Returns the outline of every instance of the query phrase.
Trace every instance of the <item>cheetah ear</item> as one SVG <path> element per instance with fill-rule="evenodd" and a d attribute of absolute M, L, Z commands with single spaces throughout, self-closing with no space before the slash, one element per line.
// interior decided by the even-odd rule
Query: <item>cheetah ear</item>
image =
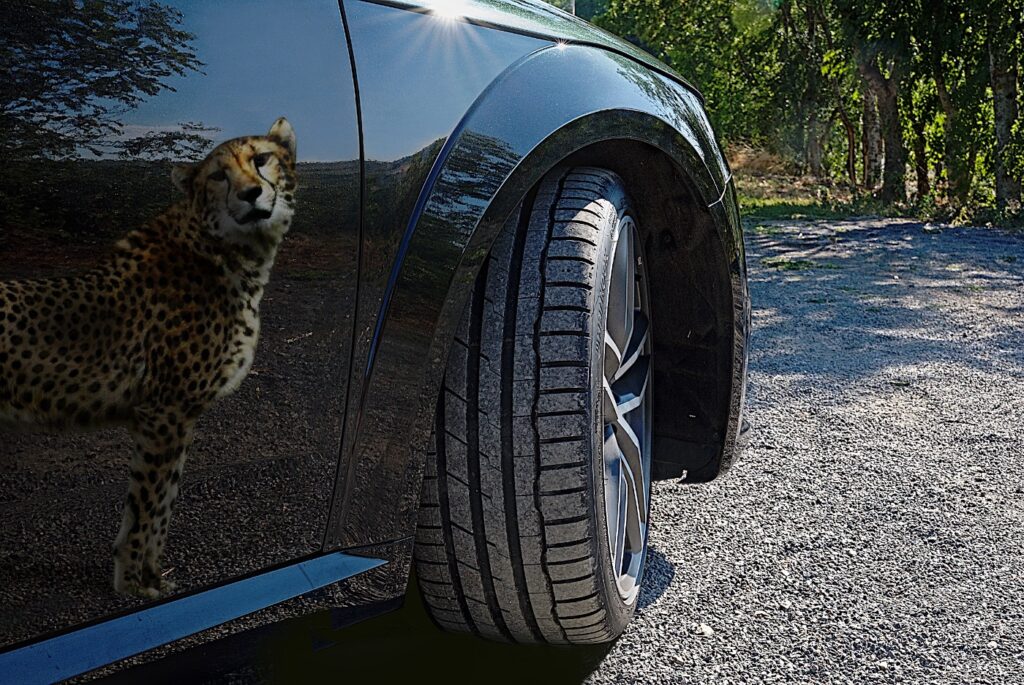
<path fill-rule="evenodd" d="M 187 196 L 191 198 L 192 192 L 192 183 L 196 169 L 195 165 L 179 164 L 175 164 L 172 168 L 172 181 L 175 186 Z"/>
<path fill-rule="evenodd" d="M 275 121 L 267 136 L 274 139 L 282 145 L 286 147 L 294 160 L 296 155 L 296 140 L 295 133 L 293 128 L 286 118 L 282 117 Z"/>

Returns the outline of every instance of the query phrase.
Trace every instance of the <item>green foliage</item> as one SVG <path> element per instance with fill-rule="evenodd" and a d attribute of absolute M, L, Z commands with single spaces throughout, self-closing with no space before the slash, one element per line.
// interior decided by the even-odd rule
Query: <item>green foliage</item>
<path fill-rule="evenodd" d="M 553 5 L 558 8 L 568 12 L 575 12 L 575 5 L 574 0 L 546 0 L 549 4 Z"/>
<path fill-rule="evenodd" d="M 1007 155 L 1010 162 L 1008 165 L 1011 176 L 1020 179 L 1024 178 L 1024 117 L 1019 116 L 1012 129 L 1012 137 L 1010 145 L 1007 151 Z"/>
<path fill-rule="evenodd" d="M 605 11 L 607 6 L 607 0 L 576 0 L 575 5 L 576 15 L 584 19 L 591 20 Z"/>
<path fill-rule="evenodd" d="M 771 14 L 761 12 L 762 0 L 743 0 L 742 6 L 735 5 L 733 0 L 610 0 L 607 11 L 595 19 L 596 23 L 623 36 L 651 52 L 691 79 L 702 90 L 717 130 L 728 140 L 742 139 L 762 143 L 769 142 L 764 135 L 771 122 L 766 116 L 766 101 L 771 98 L 770 84 L 775 74 L 777 63 L 762 58 L 774 50 L 774 34 L 767 29 L 772 20 Z M 734 20 L 734 15 L 741 18 L 740 26 Z"/>
<path fill-rule="evenodd" d="M 1002 113 L 993 109 L 994 53 L 1013 74 L 1001 84 L 1013 84 L 1019 108 L 1022 103 L 1019 64 L 1024 7 L 1021 0 L 605 0 L 606 10 L 593 21 L 659 56 L 698 86 L 704 94 L 711 119 L 725 145 L 751 145 L 790 160 L 806 174 L 847 182 L 857 196 L 872 194 L 878 189 L 863 186 L 866 138 L 862 116 L 865 106 L 877 106 L 885 145 L 885 172 L 881 198 L 891 201 L 905 198 L 904 178 L 913 188 L 911 204 L 902 206 L 949 218 L 966 218 L 995 204 L 997 166 L 1002 165 L 1018 186 L 1024 174 L 1024 117 L 1017 114 L 1008 145 L 998 153 L 996 132 Z"/>

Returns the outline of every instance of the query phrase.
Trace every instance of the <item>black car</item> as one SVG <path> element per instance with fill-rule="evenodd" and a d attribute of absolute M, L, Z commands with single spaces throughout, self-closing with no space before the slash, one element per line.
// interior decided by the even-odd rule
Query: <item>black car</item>
<path fill-rule="evenodd" d="M 147 658 L 286 617 L 341 606 L 381 612 L 400 603 L 412 570 L 431 617 L 443 628 L 511 642 L 573 644 L 610 642 L 631 620 L 643 578 L 652 479 L 711 480 L 734 461 L 741 427 L 750 311 L 735 189 L 697 91 L 648 54 L 538 0 L 332 0 L 221 2 L 107 0 L 96 3 L 31 0 L 0 8 L 3 161 L 0 190 L 0 681 L 43 682 L 83 674 L 146 652 Z"/>

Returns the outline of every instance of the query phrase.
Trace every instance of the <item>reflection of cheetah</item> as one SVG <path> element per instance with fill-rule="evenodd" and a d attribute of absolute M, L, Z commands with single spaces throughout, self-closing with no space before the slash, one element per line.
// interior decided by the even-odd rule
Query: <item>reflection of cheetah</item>
<path fill-rule="evenodd" d="M 89 272 L 71 277 L 0 282 L 0 428 L 27 424 L 52 429 L 118 424 L 128 426 L 136 446 L 121 527 L 114 545 L 116 591 L 153 598 L 174 588 L 162 578 L 161 558 L 187 449 L 192 442 L 194 421 L 217 399 L 237 389 L 251 366 L 259 330 L 259 305 L 277 249 L 292 220 L 295 183 L 295 135 L 286 119 L 278 119 L 265 137 L 242 137 L 221 144 L 199 165 L 174 168 L 173 178 L 187 198 L 117 243 L 112 255 Z"/>

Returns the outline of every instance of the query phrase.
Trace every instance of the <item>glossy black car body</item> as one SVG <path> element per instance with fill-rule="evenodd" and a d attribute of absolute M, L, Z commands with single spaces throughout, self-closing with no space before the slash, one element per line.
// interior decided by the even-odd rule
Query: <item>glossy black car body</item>
<path fill-rule="evenodd" d="M 103 433 L 97 438 L 6 434 L 0 451 L 1 593 L 0 672 L 39 682 L 75 675 L 172 642 L 171 649 L 211 638 L 197 632 L 224 623 L 228 631 L 326 607 L 393 606 L 407 586 L 426 443 L 451 340 L 480 267 L 506 219 L 548 171 L 558 165 L 591 165 L 615 171 L 634 195 L 648 257 L 655 316 L 654 477 L 709 480 L 728 468 L 735 455 L 743 405 L 749 313 L 743 246 L 732 179 L 697 94 L 685 81 L 640 51 L 535 0 L 473 0 L 435 3 L 357 0 L 247 6 L 245 25 L 227 30 L 212 6 L 177 2 L 204 66 L 172 96 L 165 90 L 122 124 L 157 133 L 164 121 L 204 122 L 221 129 L 216 138 L 259 132 L 279 115 L 289 116 L 299 135 L 300 214 L 272 280 L 254 377 L 202 429 L 181 505 L 182 533 L 177 539 L 180 593 L 152 604 L 112 597 L 105 580 L 107 542 L 121 497 L 120 443 Z M 137 205 L 151 182 L 167 184 L 162 159 L 125 170 L 109 156 L 77 153 L 60 160 L 23 159 L 26 180 L 41 167 L 57 166 L 75 194 L 104 196 L 82 212 L 109 220 L 106 207 Z M 0 237 L 0 278 L 56 274 L 87 259 L 103 241 L 68 224 L 63 233 L 37 232 L 27 219 L 7 225 Z M 32 189 L 17 177 L 4 181 L 5 202 Z M 62 454 L 112 454 L 103 468 Z M 249 50 L 251 35 L 270 36 L 263 59 Z M 100 189 L 87 175 L 114 174 Z"/>

